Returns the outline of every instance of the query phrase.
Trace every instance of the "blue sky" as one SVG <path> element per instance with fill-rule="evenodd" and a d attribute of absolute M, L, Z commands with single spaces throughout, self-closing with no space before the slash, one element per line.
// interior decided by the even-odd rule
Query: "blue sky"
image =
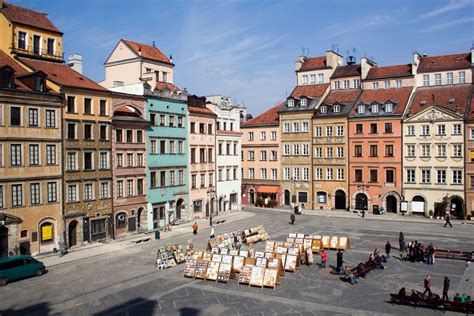
<path fill-rule="evenodd" d="M 172 54 L 175 65 L 175 84 L 195 94 L 201 95 L 220 94 L 231 96 L 239 103 L 243 103 L 254 116 L 287 97 L 295 85 L 294 62 L 303 51 L 309 51 L 309 56 L 323 55 L 326 50 L 336 47 L 343 56 L 355 49 L 358 60 L 365 55 L 372 57 L 380 65 L 387 65 L 411 62 L 412 51 L 436 55 L 469 51 L 474 39 L 474 0 L 441 1 L 433 0 L 366 1 L 362 0 L 332 1 L 274 0 L 236 1 L 216 0 L 188 1 L 144 0 L 136 1 L 114 0 L 77 1 L 69 0 L 9 0 L 13 3 L 48 13 L 50 18 L 64 33 L 64 53 L 78 53 L 84 56 L 84 73 L 98 82 L 104 78 L 103 62 L 121 37 L 151 44 L 153 40 L 166 55 Z"/>

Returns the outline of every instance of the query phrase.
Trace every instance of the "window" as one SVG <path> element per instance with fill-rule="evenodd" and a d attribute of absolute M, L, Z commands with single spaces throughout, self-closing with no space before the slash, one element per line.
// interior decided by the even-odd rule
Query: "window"
<path fill-rule="evenodd" d="M 133 196 L 133 180 L 127 180 L 127 196 Z"/>
<path fill-rule="evenodd" d="M 349 89 L 350 87 L 350 81 L 349 80 L 345 80 L 343 81 L 344 87 L 344 89 Z"/>
<path fill-rule="evenodd" d="M 29 120 L 28 118 L 29 126 L 32 127 L 38 127 L 38 109 L 34 108 L 29 108 Z"/>
<path fill-rule="evenodd" d="M 75 185 L 68 185 L 68 202 L 76 202 L 78 201 L 77 188 L 77 184 L 73 184 Z"/>
<path fill-rule="evenodd" d="M 356 169 L 355 172 L 355 182 L 362 182 L 362 170 L 360 169 Z"/>
<path fill-rule="evenodd" d="M 376 134 L 377 132 L 377 123 L 371 123 L 370 126 L 370 133 L 372 134 Z"/>
<path fill-rule="evenodd" d="M 414 136 L 415 134 L 415 126 L 411 125 L 410 125 L 408 126 L 407 127 L 407 136 Z"/>
<path fill-rule="evenodd" d="M 182 141 L 178 141 L 178 154 L 184 154 L 184 142 Z M 211 158 L 209 158 L 209 162 L 212 162 Z M 211 157 L 210 155 L 209 157 Z"/>
<path fill-rule="evenodd" d="M 303 170 L 303 181 L 308 181 L 309 179 L 309 169 L 308 167 L 304 167 Z"/>
<path fill-rule="evenodd" d="M 430 84 L 429 75 L 423 75 L 423 86 L 429 86 Z"/>
<path fill-rule="evenodd" d="M 379 111 L 379 105 L 377 104 L 372 104 L 371 108 L 371 112 L 374 113 L 378 113 Z"/>
<path fill-rule="evenodd" d="M 290 145 L 288 144 L 284 144 L 283 147 L 283 155 L 290 155 Z"/>
<path fill-rule="evenodd" d="M 166 141 L 164 140 L 160 140 L 160 154 L 164 154 L 168 153 L 166 151 Z"/>
<path fill-rule="evenodd" d="M 318 74 L 318 83 L 324 83 L 324 74 Z"/>
<path fill-rule="evenodd" d="M 437 170 L 437 183 L 440 184 L 446 184 L 446 170 Z"/>
<path fill-rule="evenodd" d="M 56 145 L 46 145 L 46 164 L 49 165 L 55 165 L 56 163 Z"/>
<path fill-rule="evenodd" d="M 315 150 L 315 157 L 318 158 L 322 158 L 322 148 L 320 147 L 316 147 Z"/>
<path fill-rule="evenodd" d="M 144 192 L 143 187 L 143 179 L 137 179 L 137 194 L 139 195 L 143 195 Z M 173 175 L 174 177 L 174 171 L 172 171 Z M 173 180 L 173 184 L 174 186 L 174 182 Z"/>
<path fill-rule="evenodd" d="M 56 111 L 54 110 L 46 110 L 46 127 L 49 128 L 55 128 L 56 126 Z"/>
<path fill-rule="evenodd" d="M 22 158 L 21 145 L 17 144 L 11 144 L 10 147 L 11 162 L 11 166 L 21 166 L 22 164 Z"/>
<path fill-rule="evenodd" d="M 254 151 L 249 151 L 248 154 L 248 159 L 249 161 L 253 161 L 255 160 Z"/>
<path fill-rule="evenodd" d="M 175 180 L 175 171 L 173 170 L 171 170 L 169 174 L 169 180 L 170 186 L 175 186 L 176 181 Z"/>
<path fill-rule="evenodd" d="M 327 107 L 324 105 L 323 104 L 320 108 L 320 113 L 324 114 L 327 113 Z"/>
<path fill-rule="evenodd" d="M 72 171 L 77 170 L 77 158 L 76 160 L 77 153 L 73 152 L 68 152 L 67 155 L 67 169 L 68 171 Z"/>
<path fill-rule="evenodd" d="M 387 169 L 385 173 L 385 182 L 388 183 L 394 183 L 394 170 L 390 169 Z"/>
<path fill-rule="evenodd" d="M 52 203 L 57 202 L 57 183 L 55 182 L 48 182 L 47 185 L 47 199 L 48 203 Z M 1 191 L 0 193 L 0 199 L 1 197 Z"/>
<path fill-rule="evenodd" d="M 208 134 L 211 135 L 213 134 L 213 124 L 208 124 Z"/>
<path fill-rule="evenodd" d="M 169 119 L 169 125 L 167 126 L 171 127 L 174 127 L 175 123 L 175 116 L 171 116 L 170 114 Z"/>
<path fill-rule="evenodd" d="M 453 124 L 453 135 L 461 135 L 462 133 L 461 125 L 459 124 Z"/>
<path fill-rule="evenodd" d="M 406 175 L 407 179 L 406 177 L 408 183 L 415 183 L 416 181 L 416 176 L 415 176 L 416 174 L 415 169 L 407 169 L 406 171 Z"/>
<path fill-rule="evenodd" d="M 460 144 L 454 144 L 453 147 L 453 157 L 460 157 L 464 156 L 462 154 L 462 145 Z"/>
<path fill-rule="evenodd" d="M 300 180 L 300 171 L 299 167 L 294 167 L 293 170 L 293 180 Z"/>
<path fill-rule="evenodd" d="M 315 137 L 321 137 L 322 135 L 322 128 L 320 127 L 315 127 Z"/>
<path fill-rule="evenodd" d="M 212 148 L 208 148 L 208 162 L 213 162 L 213 150 Z"/>
<path fill-rule="evenodd" d="M 300 155 L 300 145 L 298 144 L 293 144 L 293 155 Z"/>
<path fill-rule="evenodd" d="M 102 152 L 100 153 L 100 157 L 99 168 L 102 169 L 108 169 L 108 153 L 106 152 Z"/>
<path fill-rule="evenodd" d="M 75 97 L 73 96 L 68 96 L 67 99 L 67 112 L 70 113 L 75 113 Z"/>
<path fill-rule="evenodd" d="M 167 72 L 162 72 L 162 80 L 163 82 L 167 82 Z"/>
<path fill-rule="evenodd" d="M 333 106 L 333 112 L 335 113 L 339 113 L 340 111 L 340 105 L 337 104 Z"/>
<path fill-rule="evenodd" d="M 127 143 L 132 143 L 133 141 L 133 131 L 131 130 L 126 130 L 126 139 Z"/>
<path fill-rule="evenodd" d="M 316 194 L 316 199 L 318 203 L 326 203 L 327 201 L 327 193 L 322 191 L 318 191 Z"/>
<path fill-rule="evenodd" d="M 365 105 L 359 105 L 358 108 L 358 114 L 364 114 L 365 112 Z"/>
<path fill-rule="evenodd" d="M 326 129 L 326 136 L 330 137 L 333 136 L 333 127 L 331 126 L 327 126 Z"/>
<path fill-rule="evenodd" d="M 109 198 L 109 183 L 107 182 L 104 182 L 100 183 L 100 199 Z"/>
<path fill-rule="evenodd" d="M 170 140 L 169 143 L 169 152 L 170 154 L 174 154 L 176 153 L 175 142 L 176 141 Z"/>
<path fill-rule="evenodd" d="M 318 180 L 322 180 L 322 168 L 316 168 L 315 171 L 315 179 Z"/>
<path fill-rule="evenodd" d="M 333 148 L 331 147 L 327 147 L 326 150 L 326 157 L 328 158 L 332 158 L 333 156 Z"/>
<path fill-rule="evenodd" d="M 40 200 L 40 184 L 38 183 L 31 183 L 30 186 L 30 204 L 33 205 L 37 205 L 41 203 Z"/>
<path fill-rule="evenodd" d="M 298 121 L 294 122 L 293 123 L 293 132 L 299 132 L 300 130 L 300 125 Z"/>
<path fill-rule="evenodd" d="M 305 156 L 309 155 L 309 146 L 308 144 L 304 144 L 303 143 L 302 148 L 303 155 L 307 155 Z"/>
<path fill-rule="evenodd" d="M 33 145 L 29 145 L 29 163 L 32 167 L 33 166 L 39 165 L 39 145 L 35 144 Z"/>
<path fill-rule="evenodd" d="M 166 120 L 166 116 L 162 114 L 160 116 L 160 126 L 165 126 Z M 192 132 L 195 133 L 195 128 L 192 128 Z"/>
<path fill-rule="evenodd" d="M 278 173 L 277 169 L 271 169 L 271 176 L 272 180 L 278 180 Z"/>
<path fill-rule="evenodd" d="M 100 132 L 99 135 L 99 139 L 102 140 L 107 140 L 107 126 L 105 125 L 101 125 L 99 131 Z"/>
<path fill-rule="evenodd" d="M 465 75 L 465 71 L 461 71 L 457 74 L 459 74 L 459 82 L 460 84 L 464 84 L 466 81 Z"/>
<path fill-rule="evenodd" d="M 213 173 L 209 173 L 208 179 L 209 187 L 212 187 L 213 185 L 214 176 Z"/>
<path fill-rule="evenodd" d="M 415 157 L 415 145 L 407 145 L 407 157 Z"/>
<path fill-rule="evenodd" d="M 430 125 L 422 125 L 421 130 L 421 135 L 424 136 L 429 136 L 430 134 Z"/>
<path fill-rule="evenodd" d="M 28 49 L 27 48 L 27 33 L 25 32 L 19 31 L 18 34 L 18 48 L 24 50 Z"/>
<path fill-rule="evenodd" d="M 20 184 L 15 184 L 11 186 L 12 193 L 12 206 L 15 207 L 23 206 L 23 196 L 22 192 L 23 186 Z"/>
<path fill-rule="evenodd" d="M 84 186 L 84 200 L 88 201 L 93 200 L 93 184 L 91 183 L 86 183 Z"/>
<path fill-rule="evenodd" d="M 435 85 L 441 85 L 441 73 L 436 73 L 435 76 Z"/>
<path fill-rule="evenodd" d="M 260 154 L 260 160 L 262 161 L 266 161 L 267 159 L 267 152 L 265 151 L 261 151 Z"/>
<path fill-rule="evenodd" d="M 92 114 L 92 108 L 91 103 L 92 105 L 92 99 L 88 98 L 84 98 L 84 114 L 88 114 L 88 115 Z"/>
<path fill-rule="evenodd" d="M 123 180 L 117 181 L 117 185 L 116 183 L 117 189 L 117 195 L 118 197 L 122 197 L 124 196 L 123 193 Z"/>
<path fill-rule="evenodd" d="M 276 140 L 277 138 L 277 132 L 275 131 L 271 131 L 271 140 Z"/>
<path fill-rule="evenodd" d="M 156 188 L 157 186 L 157 177 L 156 172 L 152 172 L 154 171 L 150 172 L 150 182 L 151 182 L 150 184 L 151 188 Z"/>
<path fill-rule="evenodd" d="M 393 104 L 391 103 L 386 103 L 385 106 L 385 111 L 386 113 L 390 113 L 393 112 Z"/>
<path fill-rule="evenodd" d="M 344 126 L 337 126 L 337 136 L 344 136 Z"/>
<path fill-rule="evenodd" d="M 308 84 L 308 76 L 307 75 L 303 75 L 302 78 L 302 84 L 304 85 Z"/>
<path fill-rule="evenodd" d="M 184 126 L 183 123 L 183 118 L 182 116 L 178 116 L 178 127 L 181 128 Z M 205 133 L 204 131 L 203 133 Z"/>
<path fill-rule="evenodd" d="M 430 145 L 428 144 L 422 144 L 421 147 L 421 157 L 430 157 Z"/>
<path fill-rule="evenodd" d="M 356 134 L 362 134 L 363 132 L 363 124 L 356 124 Z"/>
<path fill-rule="evenodd" d="M 340 81 L 335 81 L 334 84 L 334 89 L 336 90 L 340 89 Z"/>
<path fill-rule="evenodd" d="M 389 89 L 390 87 L 390 81 L 386 81 L 384 82 L 385 88 L 385 89 Z"/>
<path fill-rule="evenodd" d="M 445 125 L 443 124 L 439 124 L 441 125 L 437 125 L 437 135 L 444 135 L 446 134 Z"/>
<path fill-rule="evenodd" d="M 385 133 L 390 133 L 394 132 L 392 130 L 392 123 L 385 123 Z"/>
<path fill-rule="evenodd" d="M 180 185 L 184 185 L 184 172 L 183 170 L 179 170 L 178 173 L 178 184 Z"/>
<path fill-rule="evenodd" d="M 283 169 L 284 173 L 284 180 L 290 180 L 290 168 L 286 167 Z"/>
<path fill-rule="evenodd" d="M 13 126 L 21 126 L 21 108 L 17 107 L 10 107 L 10 125 Z"/>
<path fill-rule="evenodd" d="M 192 164 L 197 163 L 196 156 L 196 148 L 191 148 L 191 152 L 190 156 L 191 162 Z"/>
<path fill-rule="evenodd" d="M 309 130 L 309 125 L 308 121 L 303 121 L 302 124 L 302 132 L 308 132 Z"/>
<path fill-rule="evenodd" d="M 265 179 L 263 180 L 267 179 L 267 169 L 263 168 L 260 170 L 261 172 L 260 171 L 261 175 L 261 179 Z"/>
<path fill-rule="evenodd" d="M 370 145 L 370 157 L 377 157 L 378 155 L 378 146 L 376 145 Z"/>
<path fill-rule="evenodd" d="M 206 129 L 205 128 L 206 125 L 204 123 L 200 123 L 199 126 L 199 133 L 201 134 L 205 134 Z"/>
<path fill-rule="evenodd" d="M 344 148 L 342 147 L 337 147 L 337 157 L 339 158 L 343 158 L 344 156 Z"/>
<path fill-rule="evenodd" d="M 344 168 L 338 168 L 337 171 L 337 180 L 344 180 Z"/>
<path fill-rule="evenodd" d="M 329 180 L 333 180 L 333 170 L 332 168 L 328 168 L 326 171 L 326 179 Z"/>
<path fill-rule="evenodd" d="M 372 183 L 376 183 L 378 180 L 378 171 L 376 170 L 370 170 L 370 182 Z"/>
<path fill-rule="evenodd" d="M 151 154 L 156 154 L 158 153 L 157 148 L 157 141 L 155 140 L 151 140 L 150 143 L 151 150 Z"/>
<path fill-rule="evenodd" d="M 289 99 L 287 103 L 288 105 L 288 107 L 294 107 L 294 100 L 293 99 Z"/>
<path fill-rule="evenodd" d="M 441 145 L 437 145 L 437 156 L 440 157 L 445 157 L 446 155 L 446 145 L 444 144 L 439 144 Z"/>
<path fill-rule="evenodd" d="M 100 116 L 106 116 L 107 114 L 107 104 L 106 100 L 100 100 L 99 103 L 99 112 Z"/>
<path fill-rule="evenodd" d="M 396 82 L 397 88 L 402 88 L 402 80 L 397 80 Z"/>
<path fill-rule="evenodd" d="M 362 145 L 355 145 L 354 149 L 354 153 L 355 157 L 362 157 Z"/>
<path fill-rule="evenodd" d="M 255 177 L 255 169 L 253 168 L 249 168 L 249 179 L 254 179 Z"/>
<path fill-rule="evenodd" d="M 422 169 L 421 172 L 421 179 L 422 177 L 421 182 L 424 183 L 431 183 L 430 176 L 431 173 L 429 169 Z"/>
<path fill-rule="evenodd" d="M 84 124 L 84 140 L 91 140 L 92 138 L 92 125 L 90 124 Z"/>
<path fill-rule="evenodd" d="M 379 83 L 378 82 L 374 82 L 373 85 L 373 89 L 376 90 L 379 88 Z"/>
<path fill-rule="evenodd" d="M 392 145 L 385 145 L 385 156 L 388 157 L 393 157 L 394 155 L 394 146 Z"/>
<path fill-rule="evenodd" d="M 284 131 L 285 133 L 289 133 L 290 131 L 290 123 L 286 122 L 284 124 Z"/>
<path fill-rule="evenodd" d="M 462 174 L 462 170 L 453 170 L 452 173 L 452 183 L 455 184 L 462 184 L 463 178 Z"/>
<path fill-rule="evenodd" d="M 248 139 L 249 141 L 253 141 L 254 139 L 254 132 L 249 132 L 248 135 Z"/>
<path fill-rule="evenodd" d="M 84 162 L 83 169 L 86 170 L 92 170 L 93 168 L 93 153 L 91 152 L 84 152 Z"/>
<path fill-rule="evenodd" d="M 354 79 L 353 82 L 353 87 L 356 89 L 360 88 L 360 80 L 358 79 Z"/>
<path fill-rule="evenodd" d="M 300 106 L 302 107 L 306 107 L 307 105 L 307 100 L 306 98 L 302 98 L 300 101 Z"/>
<path fill-rule="evenodd" d="M 447 84 L 453 84 L 453 74 L 452 72 L 448 72 L 447 75 Z"/>
<path fill-rule="evenodd" d="M 200 163 L 205 163 L 206 161 L 206 149 L 204 148 L 200 148 Z"/>
<path fill-rule="evenodd" d="M 33 53 L 37 55 L 41 54 L 40 53 L 41 37 L 42 36 L 37 35 L 33 35 Z"/>
<path fill-rule="evenodd" d="M 310 77 L 310 84 L 315 84 L 316 82 L 316 76 L 315 74 L 311 74 Z"/>

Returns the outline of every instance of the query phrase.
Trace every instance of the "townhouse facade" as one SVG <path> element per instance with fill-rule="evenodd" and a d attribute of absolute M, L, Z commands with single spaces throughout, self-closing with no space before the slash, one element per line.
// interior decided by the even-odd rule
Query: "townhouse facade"
<path fill-rule="evenodd" d="M 280 179 L 281 166 L 279 158 L 280 150 L 280 137 L 279 118 L 278 111 L 285 107 L 285 102 L 282 102 L 254 118 L 246 122 L 241 126 L 242 136 L 242 150 L 241 155 L 242 167 L 241 171 L 242 183 L 242 204 L 261 204 L 273 207 L 279 205 L 281 200 Z"/>
<path fill-rule="evenodd" d="M 216 211 L 221 212 L 240 209 L 241 205 L 241 160 L 240 156 L 241 152 L 241 133 L 240 128 L 241 118 L 246 116 L 245 108 L 232 104 L 230 98 L 217 95 L 215 96 L 206 96 L 206 106 L 217 115 L 216 124 L 216 165 L 217 173 L 216 192 L 210 192 L 211 198 L 216 198 L 217 207 Z"/>
<path fill-rule="evenodd" d="M 216 201 L 212 194 L 216 189 L 216 154 L 215 150 L 216 144 L 216 121 L 217 115 L 206 107 L 206 97 L 188 96 L 188 100 L 189 124 L 188 129 L 189 133 L 188 137 L 189 155 L 189 175 L 188 184 L 189 182 L 190 219 L 194 219 L 208 217 L 215 213 L 216 207 Z"/>
<path fill-rule="evenodd" d="M 113 192 L 113 196 L 114 216 L 116 237 L 120 237 L 125 235 L 142 231 L 147 228 L 147 193 L 146 170 L 147 161 L 146 158 L 146 132 L 148 125 L 146 118 L 146 100 L 144 97 L 114 92 L 111 96 L 112 100 L 112 140 Z"/>
<path fill-rule="evenodd" d="M 470 103 L 469 110 L 466 115 L 465 128 L 465 180 L 464 185 L 466 204 L 466 212 L 465 216 L 474 215 L 474 111 L 474 90 L 471 85 L 471 98 Z"/>

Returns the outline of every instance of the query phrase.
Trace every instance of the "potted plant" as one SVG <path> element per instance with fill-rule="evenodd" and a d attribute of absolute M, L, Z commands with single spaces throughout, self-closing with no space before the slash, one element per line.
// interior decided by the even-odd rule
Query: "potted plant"
<path fill-rule="evenodd" d="M 429 218 L 432 219 L 433 217 L 433 210 L 429 210 Z"/>

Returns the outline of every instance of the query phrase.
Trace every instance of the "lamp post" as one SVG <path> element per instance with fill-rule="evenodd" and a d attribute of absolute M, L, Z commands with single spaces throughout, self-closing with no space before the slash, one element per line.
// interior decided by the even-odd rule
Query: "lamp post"
<path fill-rule="evenodd" d="M 215 195 L 215 190 L 211 189 L 210 188 L 207 192 L 208 198 L 210 201 L 210 206 L 209 215 L 210 225 L 212 228 L 212 222 L 213 210 L 213 206 L 212 202 L 213 198 Z"/>

